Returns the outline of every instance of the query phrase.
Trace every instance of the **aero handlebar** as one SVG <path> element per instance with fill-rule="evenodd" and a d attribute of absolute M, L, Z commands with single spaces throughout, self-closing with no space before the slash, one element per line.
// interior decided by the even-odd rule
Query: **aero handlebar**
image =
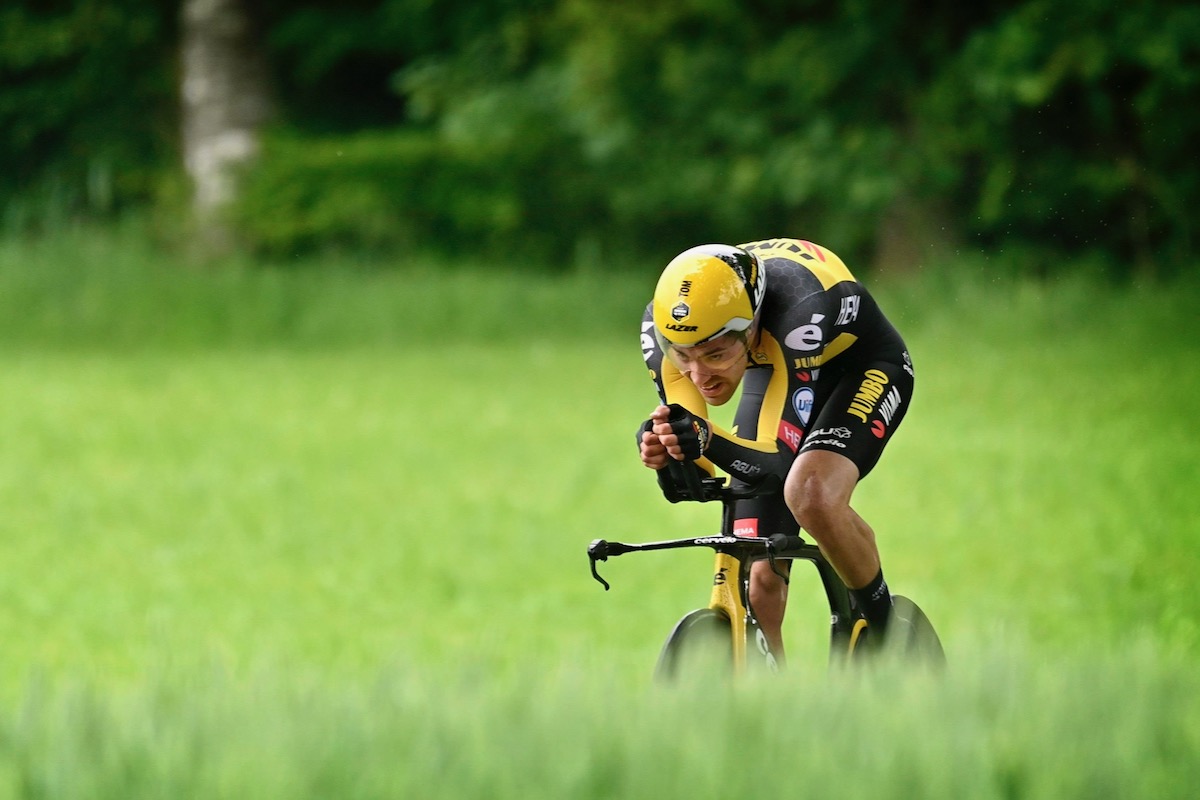
<path fill-rule="evenodd" d="M 813 547 L 800 536 L 779 534 L 766 537 L 740 536 L 727 536 L 723 535 L 677 539 L 637 544 L 608 541 L 603 539 L 594 540 L 587 548 L 592 575 L 608 591 L 611 585 L 598 574 L 596 563 L 628 553 L 696 547 L 709 547 L 717 551 L 734 552 L 743 558 L 768 559 L 776 573 L 787 579 L 775 565 L 775 559 L 780 556 L 787 557 Z"/>

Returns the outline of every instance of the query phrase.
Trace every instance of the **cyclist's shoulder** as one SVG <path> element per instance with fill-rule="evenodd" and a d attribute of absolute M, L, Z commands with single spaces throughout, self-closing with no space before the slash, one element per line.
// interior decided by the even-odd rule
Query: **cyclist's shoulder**
<path fill-rule="evenodd" d="M 775 238 L 746 243 L 739 246 L 759 256 L 767 278 L 767 293 L 791 294 L 794 299 L 816 292 L 829 290 L 843 283 L 858 283 L 856 278 L 841 258 L 831 250 L 821 245 L 803 239 Z"/>
<path fill-rule="evenodd" d="M 740 245 L 745 249 L 756 254 L 762 262 L 766 280 L 766 299 L 764 307 L 764 325 L 770 329 L 798 324 L 796 320 L 816 314 L 833 314 L 845 296 L 864 292 L 865 288 L 857 280 L 841 259 L 835 253 L 820 245 L 802 239 L 769 239 Z"/>

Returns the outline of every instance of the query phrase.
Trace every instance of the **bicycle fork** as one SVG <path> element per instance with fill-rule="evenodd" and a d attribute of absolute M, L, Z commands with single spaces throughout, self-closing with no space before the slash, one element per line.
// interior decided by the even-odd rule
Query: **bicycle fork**
<path fill-rule="evenodd" d="M 748 600 L 749 585 L 748 570 L 743 574 L 741 561 L 732 554 L 718 550 L 715 556 L 713 584 L 709 608 L 727 616 L 731 627 L 732 653 L 735 673 L 742 674 L 749 662 L 748 641 L 752 636 L 757 655 L 761 657 L 771 672 L 778 672 L 778 664 L 760 627 L 750 608 Z"/>

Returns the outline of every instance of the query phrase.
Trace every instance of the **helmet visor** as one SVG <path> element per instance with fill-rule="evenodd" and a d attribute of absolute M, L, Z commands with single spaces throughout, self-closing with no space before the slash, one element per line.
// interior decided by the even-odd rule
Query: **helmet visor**
<path fill-rule="evenodd" d="M 677 345 L 667 341 L 656 329 L 656 336 L 660 347 L 670 360 L 681 372 L 686 373 L 698 370 L 705 372 L 721 372 L 746 361 L 750 350 L 745 331 L 728 332 L 703 343 L 690 346 Z"/>

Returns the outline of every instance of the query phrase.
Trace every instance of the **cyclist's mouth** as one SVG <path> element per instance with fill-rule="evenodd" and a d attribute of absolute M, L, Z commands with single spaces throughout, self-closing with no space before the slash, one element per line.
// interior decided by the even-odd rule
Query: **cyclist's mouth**
<path fill-rule="evenodd" d="M 719 380 L 708 384 L 701 385 L 698 387 L 703 395 L 708 396 L 713 396 L 718 395 L 721 393 L 723 386 Z"/>

